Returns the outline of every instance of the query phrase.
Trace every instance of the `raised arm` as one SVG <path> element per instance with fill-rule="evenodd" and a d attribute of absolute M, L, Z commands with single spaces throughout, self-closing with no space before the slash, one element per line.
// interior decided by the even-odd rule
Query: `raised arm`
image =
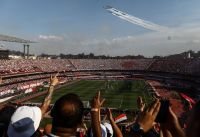
<path fill-rule="evenodd" d="M 115 122 L 110 109 L 108 109 L 107 115 L 111 125 L 116 136 L 117 137 L 123 137 L 123 135 L 121 131 Z"/>
<path fill-rule="evenodd" d="M 97 92 L 95 96 L 92 101 L 91 108 L 91 120 L 92 132 L 94 137 L 102 137 L 101 129 L 100 124 L 100 116 L 99 118 L 100 113 L 100 109 L 102 105 L 105 100 L 103 99 L 104 100 L 100 100 L 100 92 Z"/>
<path fill-rule="evenodd" d="M 43 117 L 46 112 L 51 102 L 54 89 L 55 85 L 57 85 L 59 81 L 58 80 L 57 75 L 58 77 L 58 72 L 53 78 L 51 75 L 50 82 L 50 83 L 48 91 L 46 97 L 44 99 L 40 108 L 42 112 L 42 115 Z"/>
<path fill-rule="evenodd" d="M 150 130 L 153 126 L 155 120 L 160 108 L 160 103 L 158 99 L 156 99 L 156 100 L 152 105 L 142 112 L 141 113 L 138 117 L 136 121 L 133 125 L 131 129 L 131 133 L 133 137 L 139 137 L 143 136 L 143 134 Z"/>
<path fill-rule="evenodd" d="M 164 134 L 164 131 L 168 131 L 168 134 L 171 134 L 172 137 L 186 137 L 186 136 L 183 130 L 180 125 L 177 117 L 170 107 L 169 106 L 169 111 L 166 123 L 162 124 L 161 125 L 163 132 Z"/>

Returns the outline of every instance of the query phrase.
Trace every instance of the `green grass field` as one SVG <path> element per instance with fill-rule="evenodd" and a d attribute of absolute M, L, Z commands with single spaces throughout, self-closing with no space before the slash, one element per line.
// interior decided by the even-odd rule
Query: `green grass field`
<path fill-rule="evenodd" d="M 126 109 L 137 109 L 137 106 L 136 101 L 138 96 L 142 96 L 146 103 L 148 104 L 152 99 L 150 95 L 146 84 L 145 81 L 141 80 L 129 81 L 108 81 L 86 80 L 83 80 L 76 82 L 61 88 L 58 90 L 54 92 L 52 103 L 53 103 L 60 97 L 65 94 L 70 93 L 75 93 L 79 95 L 81 97 L 82 101 L 87 101 L 91 100 L 94 95 L 95 95 L 96 91 L 101 91 L 101 97 L 106 99 L 105 104 L 104 102 L 104 107 L 108 107 Z M 36 102 L 38 103 L 43 101 L 44 96 L 41 96 L 36 98 L 29 101 L 30 102 Z"/>

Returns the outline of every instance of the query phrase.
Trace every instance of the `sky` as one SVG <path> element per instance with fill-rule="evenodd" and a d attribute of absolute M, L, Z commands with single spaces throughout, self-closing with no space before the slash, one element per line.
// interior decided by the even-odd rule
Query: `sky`
<path fill-rule="evenodd" d="M 43 53 L 52 54 L 58 54 L 62 53 L 66 54 L 93 53 L 96 55 L 109 55 L 111 56 L 136 55 L 140 54 L 149 57 L 156 55 L 166 55 L 180 53 L 189 50 L 200 51 L 200 0 L 0 0 L 0 34 L 12 36 L 38 42 L 31 44 L 30 51 L 33 54 L 39 54 Z M 174 33 L 164 32 L 159 32 L 142 27 L 131 23 L 114 16 L 102 7 L 109 5 L 128 14 L 136 17 L 171 29 Z M 23 47 L 22 44 L 0 42 L 0 44 L 5 46 L 5 48 L 23 51 Z"/>

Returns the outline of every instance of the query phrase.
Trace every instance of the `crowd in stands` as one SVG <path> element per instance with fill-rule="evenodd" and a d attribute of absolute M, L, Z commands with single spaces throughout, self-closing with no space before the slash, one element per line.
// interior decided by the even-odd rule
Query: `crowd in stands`
<path fill-rule="evenodd" d="M 50 111 L 50 114 L 52 118 L 51 124 L 47 124 L 44 128 L 44 130 L 39 130 L 39 126 L 42 120 L 48 111 L 52 98 L 55 86 L 59 83 L 58 75 L 50 78 L 50 85 L 47 94 L 42 103 L 39 107 L 33 106 L 22 106 L 17 108 L 13 106 L 6 107 L 0 110 L 0 136 L 5 137 L 73 137 L 110 137 L 114 136 L 119 137 L 125 136 L 136 137 L 199 137 L 200 135 L 199 128 L 200 130 L 200 121 L 199 117 L 200 107 L 200 102 L 197 102 L 193 107 L 189 115 L 184 127 L 181 126 L 177 117 L 170 105 L 163 104 L 163 99 L 156 98 L 148 107 L 140 96 L 137 101 L 139 112 L 136 116 L 123 127 L 125 128 L 120 128 L 120 125 L 116 122 L 111 110 L 109 108 L 103 111 L 106 111 L 106 115 L 104 118 L 100 117 L 101 108 L 106 100 L 101 98 L 100 91 L 96 93 L 91 102 L 91 106 L 90 110 L 91 120 L 89 126 L 83 121 L 84 113 L 84 108 L 83 103 L 78 95 L 71 93 L 65 95 L 59 98 L 55 103 L 53 107 Z"/>
<path fill-rule="evenodd" d="M 1 99 L 5 99 L 3 98 L 13 96 L 20 94 L 28 93 L 30 92 L 34 92 L 36 87 L 41 86 L 42 86 L 49 83 L 49 80 L 50 74 L 44 74 L 42 75 L 36 75 L 20 77 L 10 78 L 12 79 L 7 79 L 3 80 L 1 84 L 0 85 L 0 102 L 2 102 Z M 60 77 L 59 75 L 60 80 L 61 81 L 59 82 L 68 81 L 68 78 L 62 75 Z"/>
<path fill-rule="evenodd" d="M 0 60 L 0 75 L 21 74 L 27 73 L 42 72 L 49 72 L 75 70 L 129 70 L 146 70 L 150 71 L 171 72 L 185 74 L 194 74 L 198 72 L 199 72 L 200 64 L 200 59 L 175 59 L 177 60 L 169 59 L 116 59 L 52 59 L 30 60 L 26 60 L 22 59 L 20 60 Z"/>
<path fill-rule="evenodd" d="M 71 70 L 128 70 L 141 70 L 156 71 L 173 72 L 184 73 L 188 73 L 192 74 L 198 72 L 200 67 L 200 59 L 185 59 L 173 60 L 165 59 L 167 60 L 162 59 L 158 60 L 152 59 L 52 59 L 30 60 L 26 60 L 23 59 L 19 60 L 0 60 L 0 74 L 3 78 L 3 82 L 0 86 L 0 94 L 1 98 L 7 97 L 14 92 L 13 90 L 17 88 L 24 87 L 33 83 L 41 83 L 45 81 L 50 75 L 41 72 L 47 72 L 45 73 L 54 72 L 67 72 Z M 28 75 L 31 73 L 35 73 L 37 75 Z M 15 77 L 9 77 L 9 75 L 14 75 Z M 19 74 L 24 76 L 17 76 Z"/>
<path fill-rule="evenodd" d="M 174 90 L 165 89 L 167 88 L 163 87 L 161 83 L 157 81 L 148 80 L 147 82 L 152 86 L 156 96 L 159 97 L 164 97 L 169 100 L 170 100 L 172 110 L 174 111 L 176 115 L 180 117 L 181 115 L 184 111 L 184 106 L 181 100 L 181 99 L 176 98 L 173 93 L 176 93 L 172 91 Z"/>
<path fill-rule="evenodd" d="M 72 65 L 70 64 L 69 60 L 54 59 L 50 60 L 51 59 L 35 60 L 25 60 L 21 59 L 23 60 L 0 60 L 0 73 L 1 75 L 16 74 L 30 73 L 37 72 L 52 72 L 57 71 L 70 70 L 72 69 Z"/>
<path fill-rule="evenodd" d="M 71 59 L 70 60 L 75 67 L 79 70 L 110 70 L 114 69 L 119 70 L 144 70 L 154 61 L 151 59 L 73 59 L 75 60 Z"/>
<path fill-rule="evenodd" d="M 18 108 L 14 107 L 5 108 L 0 111 L 0 136 L 18 137 L 41 136 L 51 137 L 62 136 L 91 136 L 98 137 L 103 136 L 107 137 L 114 136 L 120 137 L 122 136 L 145 137 L 199 137 L 198 130 L 200 127 L 200 122 L 198 117 L 197 119 L 200 104 L 198 102 L 191 111 L 192 113 L 188 120 L 184 120 L 180 125 L 177 116 L 180 117 L 183 112 L 184 106 L 180 100 L 173 98 L 172 92 L 165 88 L 160 88 L 163 86 L 158 82 L 152 81 L 148 81 L 152 87 L 156 95 L 160 98 L 164 97 L 170 101 L 171 106 L 168 111 L 167 122 L 163 124 L 156 121 L 156 117 L 160 108 L 160 104 L 158 99 L 149 106 L 145 106 L 142 101 L 138 101 L 140 111 L 134 119 L 133 121 L 128 121 L 126 125 L 123 127 L 115 123 L 115 120 L 112 115 L 113 111 L 101 108 L 104 101 L 100 99 L 100 92 L 94 97 L 91 105 L 91 109 L 87 110 L 87 113 L 91 120 L 90 127 L 86 128 L 85 124 L 82 120 L 86 112 L 84 110 L 82 102 L 78 96 L 74 94 L 69 94 L 59 98 L 51 110 L 52 124 L 46 126 L 44 132 L 37 130 L 41 121 L 45 114 L 49 109 L 50 102 L 53 94 L 54 86 L 58 84 L 57 75 L 49 80 L 50 74 L 38 74 L 36 75 L 31 75 L 1 79 L 0 86 L 0 100 L 12 96 L 23 93 L 28 93 L 27 89 L 31 87 L 35 87 L 40 85 L 44 85 L 44 82 L 50 83 L 48 94 L 41 106 L 37 107 L 33 106 L 22 106 Z M 0 60 L 0 76 L 4 77 L 10 75 L 43 72 L 66 72 L 72 70 L 141 70 L 167 72 L 196 75 L 200 72 L 200 59 L 182 59 L 178 60 L 162 59 L 152 60 L 154 59 L 138 59 L 140 60 L 132 59 L 53 59 L 51 60 L 47 59 L 45 60 Z M 68 80 L 67 76 L 59 76 L 59 80 L 62 81 Z M 100 118 L 100 112 L 106 114 L 107 118 Z M 193 131 L 193 135 L 188 134 Z M 9 115 L 5 115 L 6 112 Z M 196 122 L 194 116 L 197 120 Z"/>
<path fill-rule="evenodd" d="M 199 69 L 200 67 L 200 59 L 158 59 L 152 63 L 149 67 L 148 70 L 153 71 L 155 71 L 170 72 L 184 74 L 189 74 L 193 75 L 198 72 L 200 71 Z"/>

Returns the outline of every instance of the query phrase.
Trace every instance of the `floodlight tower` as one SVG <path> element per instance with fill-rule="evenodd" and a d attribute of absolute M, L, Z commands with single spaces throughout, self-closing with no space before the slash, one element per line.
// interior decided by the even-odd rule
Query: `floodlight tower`
<path fill-rule="evenodd" d="M 3 35 L 0 34 L 0 41 L 12 42 L 21 43 L 23 44 L 23 55 L 25 59 L 27 56 L 27 60 L 29 57 L 29 51 L 30 43 L 37 43 L 29 40 L 27 40 L 23 39 L 11 36 Z M 27 52 L 26 50 L 27 47 Z"/>

